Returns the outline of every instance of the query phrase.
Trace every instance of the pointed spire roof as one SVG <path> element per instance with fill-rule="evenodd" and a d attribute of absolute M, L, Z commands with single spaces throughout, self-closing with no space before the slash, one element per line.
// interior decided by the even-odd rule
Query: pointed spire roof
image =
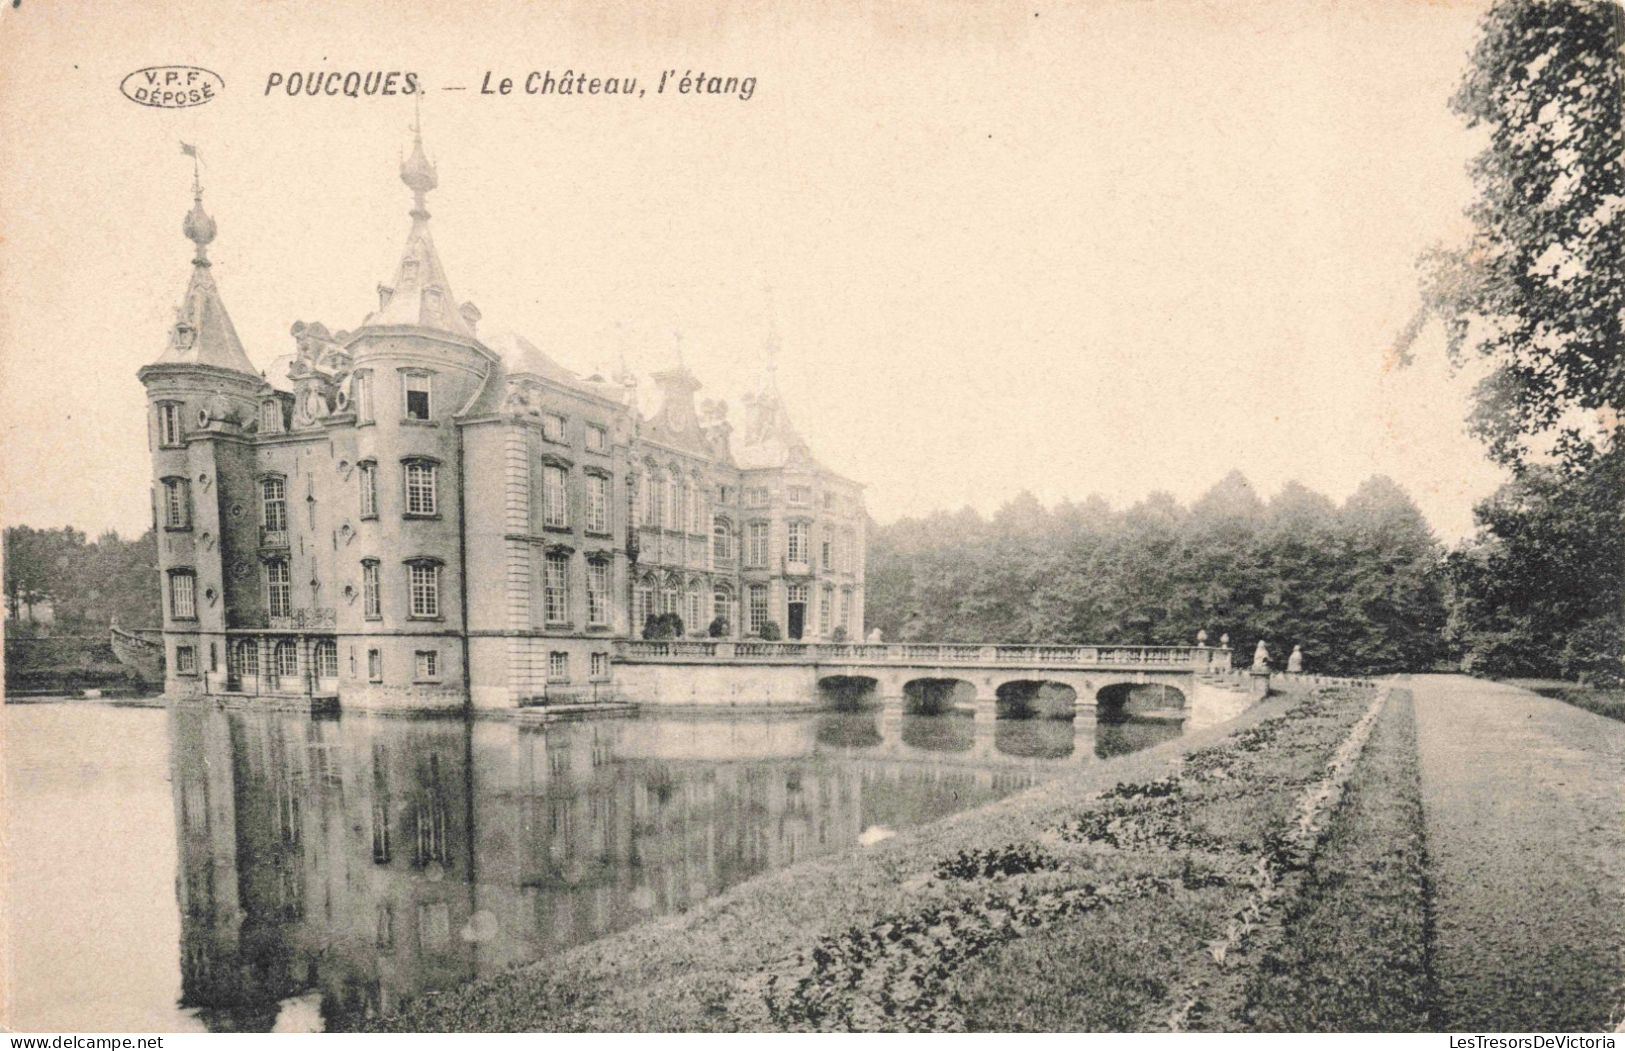
<path fill-rule="evenodd" d="M 203 208 L 198 171 L 194 164 L 193 206 L 183 221 L 183 233 L 195 246 L 191 279 L 183 301 L 177 306 L 175 323 L 171 329 L 168 345 L 155 364 L 177 364 L 204 365 L 259 376 L 246 354 L 212 277 L 207 248 L 217 234 L 216 223 Z"/>
<path fill-rule="evenodd" d="M 814 467 L 821 466 L 810 455 L 805 441 L 791 422 L 776 383 L 776 357 L 781 345 L 776 326 L 771 320 L 764 346 L 764 364 L 762 378 L 756 392 L 745 396 L 746 424 L 736 455 L 737 464 L 743 469 L 781 468 L 795 460 Z"/>
<path fill-rule="evenodd" d="M 438 186 L 437 169 L 424 152 L 420 119 L 415 119 L 412 127 L 414 139 L 411 153 L 400 164 L 400 179 L 413 192 L 412 226 L 391 283 L 379 287 L 380 306 L 364 320 L 363 327 L 410 326 L 433 329 L 471 339 L 476 335 L 456 300 L 434 246 L 429 226 L 430 214 L 426 206 L 426 194 Z"/>

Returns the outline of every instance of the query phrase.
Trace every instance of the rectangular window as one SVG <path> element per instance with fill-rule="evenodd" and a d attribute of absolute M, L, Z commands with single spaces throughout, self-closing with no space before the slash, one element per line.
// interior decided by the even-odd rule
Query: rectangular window
<path fill-rule="evenodd" d="M 338 677 L 338 651 L 336 642 L 328 639 L 323 639 L 316 642 L 313 649 L 314 661 L 318 678 L 332 679 Z"/>
<path fill-rule="evenodd" d="M 166 529 L 189 529 L 189 484 L 186 479 L 172 478 L 164 480 L 164 522 Z"/>
<path fill-rule="evenodd" d="M 821 540 L 821 564 L 824 569 L 829 570 L 833 570 L 832 553 L 832 540 L 831 535 L 826 533 Z"/>
<path fill-rule="evenodd" d="M 589 561 L 587 565 L 587 622 L 592 625 L 606 625 L 609 621 L 611 564 L 606 561 Z"/>
<path fill-rule="evenodd" d="M 272 434 L 281 433 L 283 420 L 280 401 L 271 400 L 262 403 L 260 429 L 262 434 Z"/>
<path fill-rule="evenodd" d="M 436 681 L 440 678 L 438 651 L 430 650 L 426 651 L 416 651 L 415 658 L 415 678 L 419 681 Z"/>
<path fill-rule="evenodd" d="M 360 492 L 360 517 L 365 518 L 376 518 L 378 513 L 377 498 L 377 464 L 368 460 L 358 465 L 358 473 Z"/>
<path fill-rule="evenodd" d="M 371 371 L 363 370 L 354 373 L 352 383 L 352 401 L 356 416 L 357 423 L 369 423 L 373 421 L 371 381 Z"/>
<path fill-rule="evenodd" d="M 720 485 L 717 490 L 717 499 L 719 503 L 724 504 L 732 502 L 733 496 L 732 487 L 725 485 Z"/>
<path fill-rule="evenodd" d="M 182 406 L 178 403 L 166 402 L 158 405 L 159 442 L 160 446 L 179 446 L 183 439 L 181 419 Z"/>
<path fill-rule="evenodd" d="M 566 443 L 566 428 L 567 422 L 566 417 L 552 413 L 543 414 L 543 437 L 548 441 L 556 443 Z"/>
<path fill-rule="evenodd" d="M 751 488 L 746 491 L 746 504 L 751 507 L 764 507 L 770 505 L 770 494 L 767 488 Z"/>
<path fill-rule="evenodd" d="M 569 653 L 564 651 L 550 651 L 548 658 L 548 680 L 556 682 L 568 682 L 570 677 L 569 662 Z"/>
<path fill-rule="evenodd" d="M 368 650 L 367 655 L 368 677 L 371 682 L 381 682 L 383 678 L 383 661 L 381 649 L 373 648 Z"/>
<path fill-rule="evenodd" d="M 381 619 L 380 564 L 376 561 L 364 561 L 362 565 L 363 593 L 363 616 L 368 619 Z"/>
<path fill-rule="evenodd" d="M 262 479 L 262 524 L 267 542 L 285 541 L 287 525 L 286 496 L 286 488 L 283 479 L 276 477 Z"/>
<path fill-rule="evenodd" d="M 587 424 L 586 429 L 586 447 L 588 451 L 597 452 L 607 452 L 609 445 L 607 428 L 594 424 Z"/>
<path fill-rule="evenodd" d="M 191 646 L 178 646 L 176 650 L 176 669 L 178 674 L 189 675 L 195 675 L 197 671 L 196 650 Z"/>
<path fill-rule="evenodd" d="M 763 585 L 751 585 L 748 592 L 748 629 L 751 634 L 759 634 L 768 619 L 768 599 L 767 588 Z"/>
<path fill-rule="evenodd" d="M 844 589 L 841 593 L 840 620 L 840 627 L 845 631 L 850 632 L 851 628 L 852 600 L 852 592 Z"/>
<path fill-rule="evenodd" d="M 432 563 L 411 563 L 409 570 L 410 616 L 418 618 L 435 618 L 439 616 L 439 585 L 440 567 Z"/>
<path fill-rule="evenodd" d="M 820 596 L 819 623 L 819 631 L 821 635 L 829 635 L 831 631 L 834 600 L 834 588 L 826 585 L 822 590 Z"/>
<path fill-rule="evenodd" d="M 610 655 L 605 652 L 593 652 L 590 658 L 590 674 L 592 679 L 599 680 L 610 678 Z"/>
<path fill-rule="evenodd" d="M 769 560 L 769 526 L 767 522 L 758 521 L 749 523 L 747 537 L 747 565 L 753 568 L 766 568 Z"/>
<path fill-rule="evenodd" d="M 288 561 L 284 559 L 274 559 L 265 563 L 267 614 L 273 617 L 286 617 L 291 615 L 291 581 Z"/>
<path fill-rule="evenodd" d="M 606 533 L 610 532 L 609 517 L 609 503 L 610 479 L 603 475 L 589 473 L 586 477 L 587 487 L 586 529 L 591 532 Z"/>
<path fill-rule="evenodd" d="M 550 624 L 566 623 L 569 619 L 568 573 L 569 567 L 569 556 L 561 552 L 549 552 L 546 557 L 544 569 L 544 614 L 546 622 Z"/>
<path fill-rule="evenodd" d="M 406 419 L 426 421 L 431 419 L 431 377 L 423 374 L 406 374 L 403 378 L 404 406 L 403 411 Z"/>
<path fill-rule="evenodd" d="M 810 545 L 810 524 L 803 521 L 795 521 L 787 524 L 787 545 L 786 556 L 788 561 L 794 563 L 803 563 L 807 561 Z"/>
<path fill-rule="evenodd" d="M 567 527 L 569 523 L 567 491 L 567 469 L 553 464 L 545 464 L 543 468 L 543 525 L 549 527 Z"/>
<path fill-rule="evenodd" d="M 687 629 L 691 631 L 701 629 L 706 625 L 703 616 L 703 592 L 697 587 L 691 587 L 687 594 L 686 605 Z"/>
<path fill-rule="evenodd" d="M 408 515 L 433 515 L 437 513 L 437 465 L 424 461 L 412 461 L 405 464 L 406 509 Z"/>
<path fill-rule="evenodd" d="M 792 485 L 787 488 L 787 501 L 790 505 L 799 506 L 807 505 L 811 499 L 811 491 L 809 487 L 802 485 Z"/>

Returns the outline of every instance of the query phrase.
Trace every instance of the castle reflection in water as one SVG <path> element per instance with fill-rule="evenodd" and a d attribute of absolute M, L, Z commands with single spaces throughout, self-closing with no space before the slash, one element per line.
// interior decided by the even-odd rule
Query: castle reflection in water
<path fill-rule="evenodd" d="M 970 808 L 1061 774 L 1085 761 L 1146 746 L 1181 732 L 1177 724 L 999 721 L 981 740 L 970 718 L 872 713 L 831 713 L 753 718 L 644 718 L 526 727 L 509 722 L 353 717 L 314 719 L 299 714 L 172 708 L 171 747 L 180 872 L 182 1003 L 213 1029 L 259 1031 L 304 1022 L 347 1030 L 426 991 L 444 990 L 694 904 L 752 876 Z"/>

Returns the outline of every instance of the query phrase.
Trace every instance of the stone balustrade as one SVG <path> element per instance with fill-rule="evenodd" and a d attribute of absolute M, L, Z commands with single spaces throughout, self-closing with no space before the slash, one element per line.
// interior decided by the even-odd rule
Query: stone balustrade
<path fill-rule="evenodd" d="M 616 660 L 623 663 L 730 662 L 809 664 L 893 664 L 897 665 L 1077 667 L 1157 667 L 1201 670 L 1230 668 L 1230 652 L 1227 648 L 1202 646 L 1029 645 L 934 643 L 845 643 L 696 639 L 617 641 Z"/>

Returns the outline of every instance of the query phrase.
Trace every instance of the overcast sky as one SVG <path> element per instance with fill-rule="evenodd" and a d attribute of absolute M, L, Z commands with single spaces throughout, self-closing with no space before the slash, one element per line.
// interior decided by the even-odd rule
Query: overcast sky
<path fill-rule="evenodd" d="M 756 383 L 770 321 L 783 338 L 778 373 L 793 418 L 826 464 L 867 484 L 869 509 L 881 521 L 969 504 L 987 513 L 1025 488 L 1047 503 L 1099 493 L 1119 508 L 1161 488 L 1188 502 L 1237 467 L 1267 496 L 1293 478 L 1340 500 L 1374 472 L 1398 479 L 1448 542 L 1471 530 L 1470 506 L 1499 480 L 1462 428 L 1467 381 L 1448 377 L 1436 327 L 1418 345 L 1418 367 L 1385 372 L 1383 353 L 1417 306 L 1414 260 L 1427 245 L 1465 235 L 1466 162 L 1481 144 L 1446 108 L 1474 35 L 1480 3 L 1117 3 L 995 5 L 970 3 L 649 5 L 197 4 L 26 4 L 0 12 L 0 320 L 5 522 L 139 533 L 148 523 L 149 462 L 137 368 L 159 356 L 188 276 L 189 245 L 180 234 L 192 171 L 177 141 L 196 142 L 203 156 L 206 206 L 218 222 L 214 273 L 248 353 L 261 367 L 291 350 L 295 319 L 354 329 L 391 271 L 408 229 L 409 194 L 396 177 L 412 99 L 264 96 L 270 72 L 414 70 L 427 86 L 422 121 L 441 184 L 429 200 L 437 243 L 455 294 L 480 306 L 483 331 L 516 330 L 579 372 L 627 362 L 644 375 L 673 362 L 674 332 L 709 395 L 734 405 Z M 218 101 L 178 112 L 136 107 L 117 91 L 124 74 L 162 61 L 209 67 L 226 81 Z M 644 98 L 481 97 L 481 78 L 565 70 L 639 79 Z M 757 77 L 752 99 L 655 94 L 665 69 Z"/>

